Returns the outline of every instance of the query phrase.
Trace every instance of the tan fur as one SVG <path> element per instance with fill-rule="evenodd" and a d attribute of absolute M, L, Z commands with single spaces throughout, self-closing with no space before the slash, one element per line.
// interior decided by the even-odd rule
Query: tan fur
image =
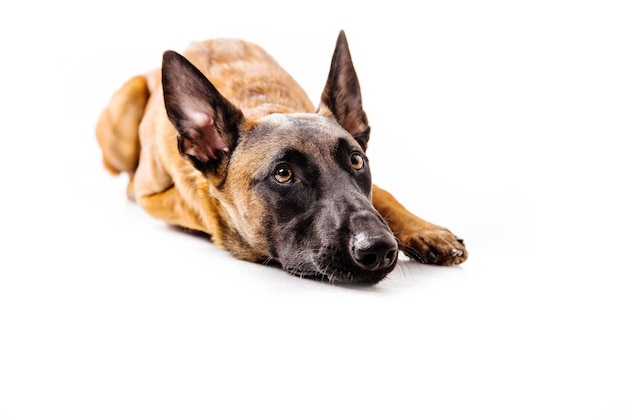
<path fill-rule="evenodd" d="M 232 251 L 238 258 L 258 262 L 269 258 L 264 249 L 263 237 L 256 233 L 262 226 L 254 223 L 256 215 L 262 208 L 247 189 L 250 178 L 229 176 L 226 184 L 219 184 L 201 173 L 180 155 L 177 145 L 177 133 L 168 119 L 165 111 L 159 70 L 132 78 L 115 93 L 98 121 L 96 135 L 102 149 L 104 166 L 114 174 L 124 172 L 129 174 L 128 195 L 151 215 L 168 223 L 208 233 L 217 246 Z M 211 40 L 192 44 L 183 55 L 199 69 L 227 99 L 242 110 L 250 129 L 260 117 L 275 113 L 312 113 L 314 106 L 299 85 L 261 47 L 238 40 Z M 404 247 L 419 250 L 433 248 L 443 255 L 437 262 L 427 259 L 419 259 L 428 263 L 454 264 L 462 262 L 468 257 L 464 245 L 448 230 L 421 220 L 409 212 L 384 190 L 374 186 L 373 193 L 374 206 L 388 222 L 391 229 Z M 234 159 L 231 164 L 252 164 L 272 149 L 257 149 L 253 153 Z M 247 212 L 241 213 L 240 207 L 246 207 Z M 246 245 L 236 244 L 245 241 Z"/>
<path fill-rule="evenodd" d="M 436 263 L 442 265 L 451 265 L 463 263 L 467 258 L 468 254 L 462 242 L 447 229 L 428 222 L 411 213 L 388 192 L 374 185 L 372 198 L 374 206 L 385 219 L 404 249 L 412 256 L 417 257 L 424 253 L 428 253 L 430 247 L 441 248 L 441 256 L 437 259 L 418 259 L 424 263 Z M 446 251 L 451 250 L 447 248 L 452 248 L 453 253 L 457 253 L 457 256 L 445 256 Z"/>

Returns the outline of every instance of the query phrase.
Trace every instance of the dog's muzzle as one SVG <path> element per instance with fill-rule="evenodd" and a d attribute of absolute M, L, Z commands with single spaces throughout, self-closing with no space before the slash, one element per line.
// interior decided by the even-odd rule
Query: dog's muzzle
<path fill-rule="evenodd" d="M 385 228 L 378 227 L 371 230 L 363 229 L 357 232 L 342 245 L 325 246 L 318 254 L 314 262 L 318 271 L 317 276 L 329 280 L 332 284 L 347 285 L 374 285 L 387 276 L 395 267 L 398 257 L 398 246 L 395 238 L 392 233 Z"/>
<path fill-rule="evenodd" d="M 316 212 L 316 216 L 306 224 L 308 232 L 306 238 L 296 243 L 292 242 L 281 250 L 279 261 L 285 269 L 291 273 L 302 277 L 315 278 L 341 285 L 374 285 L 387 276 L 397 264 L 399 247 L 395 237 L 384 220 L 364 197 L 360 200 L 352 193 L 351 200 L 335 198 L 332 205 L 321 211 Z M 297 253 L 292 250 L 298 248 Z"/>

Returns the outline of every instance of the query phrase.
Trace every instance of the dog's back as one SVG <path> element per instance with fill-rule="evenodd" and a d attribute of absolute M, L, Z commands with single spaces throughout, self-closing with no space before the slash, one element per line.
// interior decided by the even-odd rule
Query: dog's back
<path fill-rule="evenodd" d="M 315 109 L 302 88 L 267 52 L 257 45 L 242 40 L 230 39 L 215 39 L 207 41 L 192 43 L 183 55 L 203 73 L 220 92 L 228 100 L 243 111 L 244 115 L 249 119 L 255 120 L 267 114 L 274 113 L 311 112 Z"/>

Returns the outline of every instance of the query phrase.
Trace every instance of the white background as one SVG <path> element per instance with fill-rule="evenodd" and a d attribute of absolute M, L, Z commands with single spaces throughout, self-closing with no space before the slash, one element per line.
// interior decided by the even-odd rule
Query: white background
<path fill-rule="evenodd" d="M 619 1 L 519 1 L 356 2 L 180 1 L 170 2 L 5 2 L 0 8 L 0 171 L 2 182 L 0 222 L 0 417 L 35 416 L 610 416 L 626 416 L 626 297 L 624 196 L 626 120 L 626 14 Z M 391 191 L 416 214 L 447 227 L 466 240 L 471 258 L 459 268 L 428 267 L 404 259 L 387 279 L 372 289 L 339 288 L 290 276 L 280 270 L 239 261 L 204 240 L 156 222 L 124 198 L 125 177 L 113 178 L 102 168 L 94 133 L 95 121 L 111 95 L 127 78 L 158 66 L 164 49 L 182 50 L 190 41 L 213 37 L 241 37 L 264 46 L 302 85 L 316 104 L 322 92 L 338 30 L 346 30 L 372 129 L 370 156 L 375 182 Z"/>

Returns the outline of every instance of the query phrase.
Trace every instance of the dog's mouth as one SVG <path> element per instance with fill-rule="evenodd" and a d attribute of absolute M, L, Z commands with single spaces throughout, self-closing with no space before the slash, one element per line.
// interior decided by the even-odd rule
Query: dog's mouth
<path fill-rule="evenodd" d="M 371 286 L 376 284 L 382 280 L 395 268 L 397 260 L 397 254 L 395 251 L 391 259 L 389 259 L 384 264 L 376 267 L 366 267 L 356 265 L 351 256 L 347 254 L 341 257 L 335 248 L 326 248 L 313 255 L 307 261 L 297 263 L 293 266 L 282 264 L 284 270 L 297 277 L 317 280 L 330 283 L 334 285 L 357 286 Z"/>
<path fill-rule="evenodd" d="M 286 271 L 295 276 L 302 278 L 310 279 L 327 282 L 333 285 L 358 286 L 371 286 L 376 284 L 383 280 L 387 276 L 388 272 L 387 273 L 371 275 L 354 274 L 353 272 L 339 269 L 335 269 L 331 271 L 322 272 L 313 270 L 302 270 L 295 268 L 285 268 Z"/>

